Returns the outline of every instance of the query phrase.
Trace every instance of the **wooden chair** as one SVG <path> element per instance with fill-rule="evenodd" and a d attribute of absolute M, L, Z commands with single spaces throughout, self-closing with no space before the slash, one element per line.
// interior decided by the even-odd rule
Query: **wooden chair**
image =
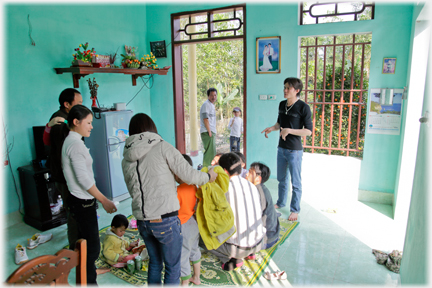
<path fill-rule="evenodd" d="M 41 284 L 49 284 L 50 286 L 63 285 L 69 285 L 68 281 L 68 277 L 71 270 L 76 267 L 76 285 L 87 286 L 86 264 L 87 258 L 87 245 L 85 239 L 79 239 L 76 244 L 76 247 L 74 251 L 66 249 L 59 250 L 55 255 L 43 255 L 35 258 L 23 264 L 8 277 L 5 283 L 14 284 L 22 284 L 26 285 Z"/>

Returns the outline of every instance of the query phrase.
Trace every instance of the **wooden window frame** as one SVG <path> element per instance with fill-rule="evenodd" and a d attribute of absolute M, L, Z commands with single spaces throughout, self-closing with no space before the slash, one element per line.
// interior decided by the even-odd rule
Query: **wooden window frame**
<path fill-rule="evenodd" d="M 338 2 L 334 1 L 336 2 L 329 2 L 315 3 L 310 6 L 308 10 L 304 10 L 303 2 L 300 2 L 300 16 L 299 14 L 300 25 L 313 25 L 311 24 L 304 24 L 303 21 L 303 17 L 304 13 L 308 13 L 311 17 L 316 19 L 316 23 L 313 24 L 326 24 L 324 23 L 319 23 L 320 18 L 336 16 L 354 15 L 354 20 L 346 21 L 341 21 L 344 22 L 358 21 L 358 15 L 364 12 L 364 11 L 367 7 L 371 7 L 371 19 L 369 20 L 373 20 L 374 18 L 375 7 L 375 3 L 367 4 L 365 2 L 361 1 L 354 1 Z M 363 4 L 363 9 L 357 12 L 350 12 L 344 13 L 338 12 L 338 5 L 341 4 L 349 3 L 350 2 L 359 2 Z M 335 13 L 322 15 L 312 15 L 311 10 L 314 6 L 330 5 L 332 4 L 336 5 L 335 6 Z"/>
<path fill-rule="evenodd" d="M 246 31 L 246 4 L 241 4 L 224 7 L 204 10 L 175 13 L 171 14 L 171 37 L 173 61 L 173 79 L 174 107 L 175 135 L 176 147 L 182 154 L 186 153 L 185 128 L 184 106 L 183 83 L 182 54 L 182 45 L 191 44 L 206 43 L 216 41 L 243 40 L 243 112 L 244 130 L 243 153 L 246 157 L 247 110 L 246 109 L 247 104 L 246 73 L 247 58 Z M 238 29 L 231 29 L 237 30 L 243 27 L 243 35 L 239 35 L 234 31 L 234 36 L 215 37 L 215 33 L 220 32 L 226 32 L 221 30 L 220 31 L 214 30 L 213 24 L 222 21 L 214 21 L 212 16 L 213 14 L 227 12 L 234 10 L 243 10 L 243 21 Z M 188 28 L 181 29 L 180 24 L 180 19 L 189 16 L 201 15 L 207 13 L 207 20 L 206 22 L 209 27 L 208 32 L 208 38 L 184 40 L 180 40 L 180 33 Z"/>

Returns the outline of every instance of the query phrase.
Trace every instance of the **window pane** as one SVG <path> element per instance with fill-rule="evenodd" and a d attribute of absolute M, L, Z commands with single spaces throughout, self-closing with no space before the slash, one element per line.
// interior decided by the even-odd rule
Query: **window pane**
<path fill-rule="evenodd" d="M 361 2 L 351 2 L 349 1 L 340 3 L 335 1 L 324 1 L 328 3 L 318 3 L 321 1 L 315 1 L 311 2 L 303 2 L 301 14 L 302 19 L 302 25 L 313 24 L 327 23 L 338 22 L 344 22 L 360 20 L 369 20 L 373 19 L 372 11 L 374 6 L 374 2 L 368 2 L 365 4 Z M 363 12 L 359 12 L 363 10 Z"/>
<path fill-rule="evenodd" d="M 343 13 L 358 12 L 362 10 L 363 8 L 363 4 L 360 2 L 354 2 L 350 3 L 339 3 L 338 6 L 338 13 Z"/>
<path fill-rule="evenodd" d="M 343 44 L 352 43 L 353 38 L 352 34 L 347 34 L 343 35 L 338 35 L 336 38 L 336 44 Z"/>
<path fill-rule="evenodd" d="M 358 15 L 358 20 L 371 20 L 372 18 L 372 8 L 370 7 L 366 7 L 364 11 Z"/>
<path fill-rule="evenodd" d="M 335 13 L 335 4 L 322 4 L 324 5 L 318 4 L 320 5 L 316 5 L 312 6 L 310 13 L 313 16 L 322 16 Z"/>

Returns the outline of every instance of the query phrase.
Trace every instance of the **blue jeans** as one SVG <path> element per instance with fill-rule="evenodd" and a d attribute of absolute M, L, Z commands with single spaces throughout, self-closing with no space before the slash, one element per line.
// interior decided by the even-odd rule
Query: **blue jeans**
<path fill-rule="evenodd" d="M 152 223 L 148 221 L 137 220 L 138 229 L 145 243 L 150 259 L 148 269 L 148 284 L 161 284 L 161 275 L 164 264 L 165 264 L 165 268 L 164 285 L 180 285 L 181 256 L 183 237 L 181 231 L 181 224 L 179 219 L 176 215 L 172 217 L 163 218 L 161 222 Z"/>
<path fill-rule="evenodd" d="M 239 151 L 240 151 L 240 137 L 230 136 L 230 152 Z"/>
<path fill-rule="evenodd" d="M 302 192 L 301 175 L 301 169 L 303 150 L 291 150 L 278 147 L 277 160 L 277 179 L 279 183 L 278 188 L 278 199 L 276 203 L 279 207 L 285 207 L 286 205 L 288 190 L 289 181 L 291 175 L 292 190 L 292 194 L 290 208 L 290 212 L 299 213 L 300 211 L 300 204 Z"/>

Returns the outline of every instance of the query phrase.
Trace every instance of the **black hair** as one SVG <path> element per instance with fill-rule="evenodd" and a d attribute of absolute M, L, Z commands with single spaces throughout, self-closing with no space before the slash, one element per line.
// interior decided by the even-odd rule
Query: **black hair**
<path fill-rule="evenodd" d="M 60 109 L 65 109 L 64 102 L 67 102 L 71 105 L 74 100 L 76 92 L 77 93 L 81 95 L 81 93 L 77 90 L 73 88 L 69 88 L 65 89 L 61 92 L 59 97 Z"/>
<path fill-rule="evenodd" d="M 76 119 L 79 121 L 81 121 L 89 115 L 93 115 L 92 111 L 85 106 L 79 104 L 72 107 L 68 114 L 67 121 L 69 129 L 73 127 L 74 127 L 74 125 L 73 120 Z"/>
<path fill-rule="evenodd" d="M 129 222 L 127 218 L 127 217 L 122 214 L 118 214 L 113 217 L 111 224 L 112 227 L 117 228 L 124 226 L 126 228 L 128 228 Z"/>
<path fill-rule="evenodd" d="M 301 80 L 297 78 L 293 77 L 289 77 L 284 80 L 284 86 L 287 82 L 288 83 L 290 87 L 294 87 L 295 90 L 299 89 L 299 91 L 296 96 L 299 97 L 300 97 L 300 94 L 303 88 L 303 84 Z"/>
<path fill-rule="evenodd" d="M 271 43 L 268 43 L 268 45 L 271 45 Z"/>
<path fill-rule="evenodd" d="M 216 92 L 217 95 L 217 90 L 214 88 L 209 88 L 207 91 L 207 96 L 209 97 L 211 92 Z"/>
<path fill-rule="evenodd" d="M 186 154 L 182 154 L 185 160 L 192 166 L 193 166 L 193 163 L 191 157 Z"/>
<path fill-rule="evenodd" d="M 228 153 L 226 153 L 221 156 L 219 160 L 219 164 L 222 168 L 227 170 L 230 176 L 231 175 L 240 174 L 242 170 L 240 157 L 236 154 L 232 152 Z"/>
<path fill-rule="evenodd" d="M 157 130 L 156 126 L 151 117 L 146 114 L 142 113 L 138 113 L 131 118 L 129 125 L 129 135 L 132 136 L 132 135 L 139 134 L 145 132 L 151 132 L 158 133 Z"/>
<path fill-rule="evenodd" d="M 262 163 L 258 162 L 253 162 L 250 166 L 250 168 L 255 170 L 257 176 L 261 176 L 261 184 L 263 184 L 269 179 L 271 172 L 268 166 Z M 261 172 L 257 172 L 258 169 Z"/>
<path fill-rule="evenodd" d="M 233 151 L 233 153 L 234 153 L 240 157 L 241 161 L 245 164 L 246 164 L 246 159 L 244 155 L 242 155 L 244 154 L 238 151 Z"/>

